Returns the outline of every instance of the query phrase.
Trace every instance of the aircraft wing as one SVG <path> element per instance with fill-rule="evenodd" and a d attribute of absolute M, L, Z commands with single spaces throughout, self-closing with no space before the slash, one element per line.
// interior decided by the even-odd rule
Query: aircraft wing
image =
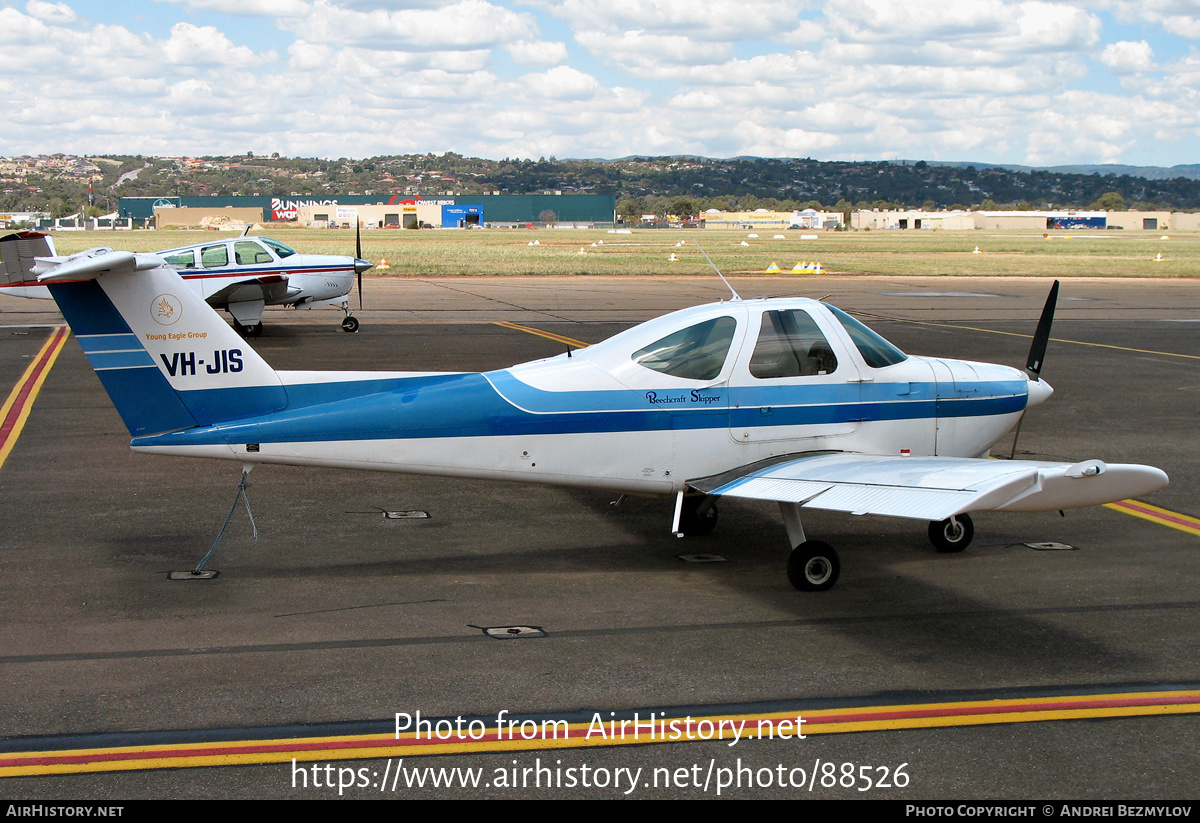
<path fill-rule="evenodd" d="M 1167 474 L 1153 467 L 1088 460 L 1075 464 L 1047 462 L 938 457 L 885 456 L 844 453 L 811 453 L 770 459 L 715 476 L 690 481 L 688 485 L 707 494 L 793 503 L 809 508 L 939 521 L 970 511 L 1051 511 L 1103 504 L 1153 492 L 1168 485 Z"/>

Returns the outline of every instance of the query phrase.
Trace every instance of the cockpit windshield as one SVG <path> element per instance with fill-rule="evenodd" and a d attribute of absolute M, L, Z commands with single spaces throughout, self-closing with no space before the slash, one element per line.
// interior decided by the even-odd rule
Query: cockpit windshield
<path fill-rule="evenodd" d="M 850 336 L 868 367 L 881 368 L 905 361 L 908 357 L 904 353 L 866 326 L 843 311 L 833 306 L 828 306 L 829 310 L 837 317 Z"/>
<path fill-rule="evenodd" d="M 636 363 L 646 368 L 676 377 L 695 380 L 711 380 L 719 376 L 726 360 L 737 325 L 734 317 L 724 316 L 699 323 L 675 332 L 633 353 L 631 359 Z"/>
<path fill-rule="evenodd" d="M 280 242 L 272 239 L 263 237 L 259 239 L 276 253 L 280 259 L 296 254 L 295 250 Z"/>

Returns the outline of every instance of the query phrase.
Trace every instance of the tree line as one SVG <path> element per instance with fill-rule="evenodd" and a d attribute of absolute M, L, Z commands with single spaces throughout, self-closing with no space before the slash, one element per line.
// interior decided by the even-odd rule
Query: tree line
<path fill-rule="evenodd" d="M 784 158 L 629 157 L 616 160 L 482 159 L 449 152 L 351 159 L 286 158 L 278 155 L 188 158 L 125 156 L 94 157 L 101 170 L 89 199 L 88 181 L 36 175 L 0 182 L 0 211 L 47 211 L 59 216 L 85 209 L 95 213 L 115 210 L 118 197 L 219 195 L 310 196 L 348 194 L 389 196 L 400 194 L 469 196 L 473 194 L 588 193 L 616 195 L 618 215 L 627 220 L 648 214 L 690 217 L 712 208 L 725 211 L 814 209 L 847 212 L 863 208 L 979 209 L 1088 209 L 1200 210 L 1200 181 L 1186 178 L 1154 179 L 1129 175 L 965 167 L 925 163 L 824 161 Z"/>

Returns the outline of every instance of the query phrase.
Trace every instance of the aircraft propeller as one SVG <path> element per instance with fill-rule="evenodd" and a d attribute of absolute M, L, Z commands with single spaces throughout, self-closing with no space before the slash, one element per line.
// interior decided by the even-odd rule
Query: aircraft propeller
<path fill-rule="evenodd" d="M 1055 280 L 1051 289 L 1035 332 L 1026 366 L 1026 370 L 1035 381 L 1040 380 L 1040 373 L 1045 356 L 1056 305 L 1060 282 Z"/>
<path fill-rule="evenodd" d="M 361 220 L 356 221 L 356 250 L 354 267 L 357 277 L 357 287 L 361 312 L 363 306 L 363 273 L 374 266 L 362 258 L 361 229 Z"/>
<path fill-rule="evenodd" d="M 1035 331 L 1025 369 L 1033 383 L 1041 383 L 1040 374 L 1043 365 L 1048 343 L 1059 291 L 1060 281 L 1055 280 L 1052 286 Z M 1020 434 L 1021 426 L 1027 407 L 1022 412 L 1016 427 L 1012 448 L 1010 454 L 1010 459 L 1014 459 Z M 1039 397 L 1038 402 L 1045 398 Z"/>

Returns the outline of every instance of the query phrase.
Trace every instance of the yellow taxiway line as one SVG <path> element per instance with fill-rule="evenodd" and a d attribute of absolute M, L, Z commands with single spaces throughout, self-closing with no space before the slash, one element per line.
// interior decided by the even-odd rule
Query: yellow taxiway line
<path fill-rule="evenodd" d="M 528 333 L 578 348 L 583 348 L 589 346 L 590 344 L 573 338 L 518 324 L 508 321 L 493 321 L 495 325 Z"/>
<path fill-rule="evenodd" d="M 589 720 L 523 720 L 508 715 L 487 719 L 433 719 L 418 732 L 292 737 L 259 736 L 242 739 L 0 753 L 0 777 L 256 764 L 299 761 L 327 761 L 597 747 L 742 739 L 794 739 L 810 735 L 1086 719 L 1117 718 L 1200 713 L 1200 689 L 1043 696 L 952 702 L 681 716 L 652 710 L 636 713 L 595 712 Z"/>
<path fill-rule="evenodd" d="M 13 448 L 29 416 L 32 405 L 69 335 L 69 328 L 65 326 L 56 326 L 48 339 L 0 407 L 0 467 L 2 467 Z"/>

